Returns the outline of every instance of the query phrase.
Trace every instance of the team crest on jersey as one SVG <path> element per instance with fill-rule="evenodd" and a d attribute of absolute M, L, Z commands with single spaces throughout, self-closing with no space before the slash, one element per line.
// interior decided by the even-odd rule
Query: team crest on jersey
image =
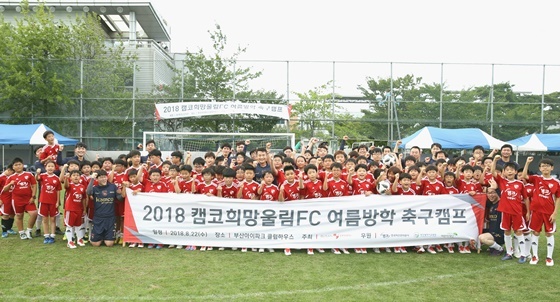
<path fill-rule="evenodd" d="M 550 183 L 549 182 L 548 186 L 551 190 L 554 186 L 554 184 Z"/>
<path fill-rule="evenodd" d="M 108 191 L 104 190 L 101 192 L 102 196 L 107 196 L 107 192 Z"/>
<path fill-rule="evenodd" d="M 27 176 L 26 174 L 24 177 L 25 180 L 28 180 L 29 178 L 28 174 Z"/>
<path fill-rule="evenodd" d="M 519 189 L 519 185 L 517 184 L 515 184 L 514 187 L 515 189 Z"/>

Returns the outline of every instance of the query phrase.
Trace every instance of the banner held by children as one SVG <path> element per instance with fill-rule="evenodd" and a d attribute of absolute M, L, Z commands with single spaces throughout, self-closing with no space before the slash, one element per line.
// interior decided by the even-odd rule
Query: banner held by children
<path fill-rule="evenodd" d="M 124 240 L 128 242 L 225 247 L 285 248 L 367 248 L 423 245 L 462 242 L 477 238 L 484 221 L 485 196 L 481 194 L 474 197 L 467 195 L 407 196 L 355 196 L 282 202 L 275 202 L 229 199 L 191 194 L 157 193 L 139 193 L 135 196 L 129 190 L 125 216 Z"/>

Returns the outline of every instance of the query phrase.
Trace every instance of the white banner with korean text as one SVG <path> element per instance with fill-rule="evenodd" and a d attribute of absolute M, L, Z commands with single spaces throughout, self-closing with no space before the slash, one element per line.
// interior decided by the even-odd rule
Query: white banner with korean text
<path fill-rule="evenodd" d="M 200 116 L 243 114 L 256 114 L 277 117 L 286 120 L 290 119 L 290 109 L 289 105 L 253 103 L 244 103 L 237 101 L 222 101 L 218 102 L 190 102 L 168 103 L 159 103 L 155 104 L 156 108 L 156 117 L 158 120 L 162 119 L 166 119 L 190 117 Z"/>
<path fill-rule="evenodd" d="M 284 248 L 365 248 L 407 246 L 461 242 L 477 238 L 484 219 L 485 198 L 474 198 L 468 195 L 413 196 L 355 196 L 282 202 L 259 201 L 221 198 L 202 195 L 166 193 L 139 193 L 135 195 L 129 192 L 126 204 L 124 240 L 128 242 L 225 247 Z"/>

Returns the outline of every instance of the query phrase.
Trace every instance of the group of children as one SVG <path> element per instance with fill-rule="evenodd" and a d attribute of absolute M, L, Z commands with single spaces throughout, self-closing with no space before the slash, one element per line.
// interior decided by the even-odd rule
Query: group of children
<path fill-rule="evenodd" d="M 294 200 L 343 196 L 380 194 L 377 183 L 390 182 L 390 189 L 380 193 L 398 195 L 481 194 L 493 183 L 501 190 L 501 198 L 498 210 L 502 212 L 502 227 L 505 231 L 506 250 L 504 260 L 510 259 L 514 249 L 524 251 L 520 263 L 530 259 L 531 265 L 538 262 L 538 237 L 544 224 L 547 241 L 547 265 L 553 265 L 552 254 L 554 243 L 555 220 L 560 195 L 559 182 L 551 176 L 553 161 L 544 158 L 539 165 L 542 175 L 527 175 L 531 157 L 522 170 L 507 155 L 508 144 L 501 148 L 502 158 L 494 149 L 486 158 L 482 146 L 475 147 L 470 158 L 456 157 L 449 160 L 439 144 L 432 145 L 432 155 L 420 161 L 420 148 L 414 147 L 407 158 L 398 153 L 399 142 L 395 148 L 369 148 L 363 145 L 349 153 L 340 150 L 331 155 L 325 145 L 314 146 L 315 139 L 298 154 L 289 146 L 278 154 L 271 154 L 269 146 L 255 149 L 246 154 L 247 142 L 237 142 L 234 150 L 230 144 L 224 142 L 217 154 L 209 152 L 192 160 L 189 151 L 184 154 L 176 150 L 165 161 L 153 141 L 147 144 L 148 156 L 143 159 L 139 150 L 133 150 L 115 160 L 107 158 L 92 162 L 71 160 L 63 166 L 58 177 L 56 171 L 58 167 L 52 159 L 50 134 L 46 133 L 45 137 L 49 143 L 43 150 L 45 171 L 37 171 L 36 175 L 23 171 L 23 162 L 17 158 L 13 163 L 13 172 L 9 168 L 0 178 L 4 216 L 3 227 L 7 233 L 12 227 L 4 222 L 9 220 L 10 212 L 5 211 L 9 194 L 17 217 L 24 212 L 29 212 L 29 227 L 24 231 L 21 218 L 16 219 L 21 239 L 30 238 L 34 221 L 35 191 L 39 183 L 39 215 L 43 217 L 44 243 L 55 242 L 54 220 L 58 213 L 61 189 L 65 187 L 64 206 L 68 247 L 84 246 L 94 210 L 85 189 L 93 172 L 103 170 L 107 173 L 109 182 L 115 184 L 123 198 L 128 187 L 134 192 L 168 192 L 211 195 L 221 197 L 287 202 Z M 454 244 L 450 243 L 443 246 L 437 245 L 411 247 L 415 252 L 436 254 L 446 248 L 449 253 L 454 253 Z M 125 203 L 115 201 L 117 243 L 122 232 Z M 470 253 L 469 243 L 458 243 L 459 253 Z M 407 253 L 407 247 L 385 248 L 386 252 Z M 349 253 L 347 249 L 332 248 L 334 254 Z M 366 248 L 358 248 L 355 253 L 367 253 Z M 143 244 L 130 243 L 128 247 L 143 247 Z M 149 244 L 147 248 L 162 248 L 162 245 Z M 168 246 L 193 250 L 198 247 Z M 512 243 L 512 229 L 516 240 L 515 248 Z M 532 246 L 532 257 L 529 252 L 527 245 Z M 289 256 L 292 252 L 287 248 L 284 253 Z M 384 160 L 388 156 L 398 160 Z M 199 247 L 204 251 L 213 247 Z M 313 249 L 307 249 L 308 254 L 313 254 Z M 391 167 L 383 164 L 395 162 Z M 241 248 L 242 253 L 248 248 Z"/>

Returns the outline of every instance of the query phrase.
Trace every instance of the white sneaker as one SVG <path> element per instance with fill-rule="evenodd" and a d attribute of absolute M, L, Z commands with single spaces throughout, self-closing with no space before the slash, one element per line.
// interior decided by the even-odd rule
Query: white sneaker
<path fill-rule="evenodd" d="M 263 248 L 259 248 L 258 252 L 260 253 L 264 253 L 265 251 L 265 249 Z"/>
<path fill-rule="evenodd" d="M 138 248 L 143 248 L 144 246 L 144 244 L 143 243 L 139 243 L 138 246 Z"/>
<path fill-rule="evenodd" d="M 533 256 L 530 261 L 529 263 L 532 265 L 534 265 L 538 264 L 539 260 L 539 258 L 535 256 Z"/>
<path fill-rule="evenodd" d="M 284 251 L 284 252 L 286 256 L 290 256 L 291 255 L 291 251 L 290 248 L 286 248 Z"/>
<path fill-rule="evenodd" d="M 310 255 L 314 255 L 313 249 L 307 249 L 307 254 Z"/>
<path fill-rule="evenodd" d="M 392 252 L 390 248 L 385 248 L 385 252 L 387 253 L 391 253 Z"/>
<path fill-rule="evenodd" d="M 71 241 L 67 243 L 67 247 L 71 249 L 76 249 L 77 247 L 73 241 Z"/>
<path fill-rule="evenodd" d="M 231 251 L 235 251 L 239 248 L 235 247 L 230 248 L 233 250 Z"/>
<path fill-rule="evenodd" d="M 270 248 L 267 250 L 271 253 L 274 253 L 276 251 L 274 249 Z"/>
<path fill-rule="evenodd" d="M 514 257 L 516 258 L 520 258 L 522 256 L 519 250 L 517 249 L 516 249 L 513 254 Z"/>
<path fill-rule="evenodd" d="M 77 240 L 77 245 L 83 247 L 85 246 L 85 244 L 82 238 Z"/>
<path fill-rule="evenodd" d="M 223 247 L 221 247 L 217 250 L 222 251 L 226 249 Z"/>
<path fill-rule="evenodd" d="M 26 230 L 25 233 L 25 234 L 27 237 L 27 239 L 32 239 L 32 235 L 30 230 Z"/>
<path fill-rule="evenodd" d="M 401 253 L 400 248 L 401 247 L 395 247 L 394 249 L 394 253 Z"/>
<path fill-rule="evenodd" d="M 361 250 L 362 254 L 367 254 L 367 248 L 362 248 Z"/>
<path fill-rule="evenodd" d="M 200 249 L 200 251 L 206 251 L 207 249 L 207 247 L 205 246 L 201 246 Z"/>
<path fill-rule="evenodd" d="M 350 252 L 345 248 L 341 248 L 340 251 L 341 251 L 345 254 L 350 254 Z"/>
<path fill-rule="evenodd" d="M 554 260 L 552 258 L 548 258 L 547 256 L 546 261 L 546 266 L 547 266 L 551 267 L 554 266 Z"/>
<path fill-rule="evenodd" d="M 259 250 L 256 248 L 252 248 L 250 249 L 254 252 L 257 252 Z"/>
<path fill-rule="evenodd" d="M 340 250 L 336 248 L 333 248 L 332 251 L 334 254 L 339 255 L 341 254 Z"/>
<path fill-rule="evenodd" d="M 242 253 L 246 253 L 247 252 L 247 248 L 242 248 L 241 251 Z"/>
<path fill-rule="evenodd" d="M 400 249 L 401 253 L 406 254 L 407 252 L 406 248 L 405 247 L 401 247 Z"/>
<path fill-rule="evenodd" d="M 138 245 L 135 243 L 130 243 L 129 246 L 129 248 L 134 248 Z"/>
<path fill-rule="evenodd" d="M 429 246 L 427 250 L 427 252 L 431 254 L 435 254 L 437 253 L 434 248 L 433 246 Z"/>
<path fill-rule="evenodd" d="M 320 253 L 324 253 L 325 252 L 324 249 L 322 249 L 320 248 L 316 250 Z"/>
<path fill-rule="evenodd" d="M 178 245 L 177 244 L 176 249 L 183 249 L 183 246 L 182 245 Z"/>
<path fill-rule="evenodd" d="M 171 249 L 171 248 L 175 248 L 175 245 L 169 245 L 168 248 Z"/>
<path fill-rule="evenodd" d="M 375 251 L 373 252 L 379 254 L 380 253 L 380 249 L 378 248 L 374 248 L 373 250 Z"/>
<path fill-rule="evenodd" d="M 354 250 L 356 254 L 361 254 L 362 253 L 362 249 L 360 248 L 355 248 Z"/>

